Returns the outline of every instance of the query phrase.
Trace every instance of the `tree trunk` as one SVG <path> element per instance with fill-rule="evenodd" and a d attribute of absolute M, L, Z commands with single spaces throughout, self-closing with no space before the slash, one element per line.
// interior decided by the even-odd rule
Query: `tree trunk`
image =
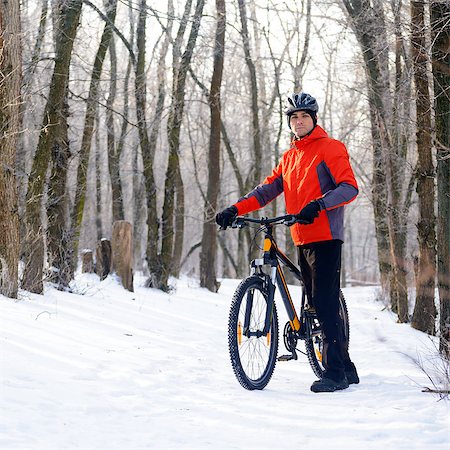
<path fill-rule="evenodd" d="M 84 249 L 82 253 L 82 273 L 93 273 L 94 271 L 94 267 L 93 254 L 92 250 L 88 249 Z"/>
<path fill-rule="evenodd" d="M 438 237 L 437 253 L 438 265 L 438 281 L 440 305 L 440 352 L 450 358 L 450 194 L 450 77 L 450 28 L 448 24 L 450 20 L 450 2 L 430 1 L 432 40 L 433 44 L 432 53 L 432 63 L 434 79 L 434 100 L 436 131 L 437 169 L 437 189 L 438 211 L 437 231 Z"/>
<path fill-rule="evenodd" d="M 93 172 L 95 175 L 96 186 L 95 188 L 96 208 L 95 212 L 96 216 L 95 224 L 96 222 L 96 236 L 98 241 L 104 237 L 103 230 L 103 217 L 102 210 L 103 212 L 102 195 L 102 172 L 101 168 L 102 164 L 102 155 L 103 149 L 100 140 L 100 130 L 101 126 L 98 108 L 96 113 L 95 128 L 95 135 L 94 139 L 95 145 L 95 157 L 91 159 L 91 164 L 95 161 L 95 166 Z M 88 189 L 86 185 L 86 190 Z"/>
<path fill-rule="evenodd" d="M 372 196 L 374 209 L 378 254 L 379 268 L 383 289 L 387 290 L 389 283 L 391 268 L 388 221 L 386 213 L 386 206 L 388 202 L 386 188 L 386 177 L 383 153 L 383 147 L 389 146 L 385 139 L 387 133 L 382 133 L 384 111 L 381 92 L 389 87 L 382 83 L 388 78 L 381 74 L 381 69 L 377 55 L 377 44 L 376 40 L 379 33 L 379 24 L 376 19 L 374 11 L 367 0 L 358 1 L 343 0 L 344 5 L 351 19 L 351 24 L 362 51 L 365 65 L 367 82 L 373 147 Z"/>
<path fill-rule="evenodd" d="M 57 285 L 60 290 L 67 286 L 72 277 L 71 265 L 70 262 L 71 258 L 70 245 L 68 241 L 67 228 L 68 197 L 66 193 L 67 174 L 70 155 L 68 132 L 68 124 L 67 120 L 69 113 L 67 91 L 63 103 L 63 112 L 54 130 L 55 140 L 51 150 L 52 164 L 50 178 L 48 182 L 48 190 L 47 213 L 48 221 L 47 234 L 47 246 L 48 264 L 51 269 L 50 271 L 49 280 Z"/>
<path fill-rule="evenodd" d="M 173 260 L 174 254 L 174 223 L 175 201 L 177 201 L 177 211 L 184 211 L 183 193 L 175 188 L 180 188 L 180 181 L 181 177 L 179 159 L 180 137 L 185 99 L 185 90 L 186 78 L 199 30 L 205 0 L 197 0 L 192 26 L 186 47 L 179 65 L 175 64 L 175 76 L 172 95 L 173 100 L 169 113 L 167 129 L 169 150 L 168 167 L 167 167 L 164 191 L 164 199 L 162 221 L 161 269 L 158 285 L 163 290 L 168 290 L 168 277 L 173 271 L 177 271 L 181 260 Z M 185 217 L 180 217 L 183 222 Z"/>
<path fill-rule="evenodd" d="M 132 292 L 134 291 L 133 286 L 132 255 L 133 251 L 133 247 L 132 224 L 126 221 L 123 220 L 114 222 L 113 226 L 111 246 L 112 252 L 112 263 L 114 272 L 118 275 L 124 288 Z"/>
<path fill-rule="evenodd" d="M 119 147 L 116 143 L 114 121 L 114 105 L 117 89 L 117 57 L 114 36 L 112 36 L 109 45 L 110 63 L 111 67 L 110 72 L 110 82 L 106 113 L 107 149 L 108 147 L 108 161 L 109 175 L 111 180 L 112 200 L 112 211 L 113 221 L 124 220 L 123 200 L 120 173 L 120 158 Z"/>
<path fill-rule="evenodd" d="M 246 7 L 244 0 L 238 0 L 241 25 L 242 27 L 241 35 L 243 43 L 246 64 L 249 71 L 251 90 L 251 108 L 250 113 L 252 117 L 253 155 L 254 153 L 254 165 L 252 169 L 252 174 L 249 178 L 247 186 L 247 191 L 259 184 L 261 181 L 262 159 L 261 132 L 259 122 L 258 89 L 257 79 L 255 66 L 250 51 L 250 40 L 248 31 Z"/>
<path fill-rule="evenodd" d="M 246 5 L 244 0 L 238 0 L 239 12 L 240 20 L 242 28 L 240 32 L 243 44 L 245 60 L 249 73 L 251 97 L 250 112 L 252 119 L 253 154 L 254 162 L 246 179 L 245 186 L 246 186 L 245 193 L 248 192 L 261 182 L 262 172 L 262 163 L 263 159 L 261 139 L 261 130 L 259 116 L 260 115 L 258 85 L 255 63 L 252 57 L 250 46 L 250 38 L 248 28 L 248 23 Z M 257 257 L 258 249 L 256 245 L 251 245 L 252 242 L 257 242 L 252 239 L 249 228 L 245 228 L 242 233 L 245 235 L 248 249 L 248 259 L 251 260 Z"/>
<path fill-rule="evenodd" d="M 407 209 L 401 199 L 409 197 L 403 192 L 405 159 L 401 146 L 397 146 L 391 141 L 398 125 L 394 120 L 390 81 L 386 21 L 382 2 L 378 0 L 371 2 L 367 0 L 342 0 L 351 20 L 351 24 L 362 50 L 366 71 L 373 146 L 372 197 L 374 211 L 380 276 L 384 293 L 389 292 L 391 307 L 394 312 L 399 313 L 399 321 L 404 322 L 408 321 L 407 306 L 407 294 L 405 260 L 406 246 L 406 232 Z"/>
<path fill-rule="evenodd" d="M 306 22 L 304 32 L 300 38 L 296 40 L 295 51 L 295 60 L 291 62 L 293 75 L 293 92 L 300 92 L 303 88 L 303 80 L 302 80 L 309 54 L 309 47 L 311 31 L 311 0 L 306 0 L 306 7 L 305 16 L 304 18 Z M 296 247 L 292 243 L 292 236 L 289 228 L 285 228 L 284 235 L 286 244 L 285 249 L 285 253 L 288 258 L 294 262 L 297 262 L 297 254 Z M 286 271 L 285 277 L 287 282 L 291 284 L 296 284 L 298 283 L 296 279 L 290 271 Z M 302 17 L 302 16 L 296 9 L 295 22 L 299 29 Z M 285 118 L 280 116 L 280 120 L 285 126 Z M 299 45 L 303 40 L 303 46 Z M 280 106 L 280 111 L 284 110 Z M 277 157 L 276 163 L 278 163 L 278 159 Z M 291 132 L 291 138 L 293 135 Z"/>
<path fill-rule="evenodd" d="M 98 243 L 96 249 L 96 272 L 102 281 L 107 277 L 111 270 L 112 260 L 112 249 L 111 242 L 106 239 L 101 239 Z"/>
<path fill-rule="evenodd" d="M 219 240 L 224 256 L 223 258 L 224 266 L 227 269 L 225 273 L 229 273 L 227 261 L 231 261 L 236 272 L 236 276 L 241 277 L 245 275 L 248 267 L 247 260 L 245 256 L 244 234 L 250 236 L 248 229 L 243 229 L 244 233 L 239 233 L 238 252 L 238 257 L 239 263 L 235 263 L 228 250 L 224 245 L 223 240 Z M 243 196 L 247 192 L 242 174 L 236 157 L 233 152 L 230 139 L 227 132 L 223 119 L 221 117 L 220 126 L 222 141 L 224 145 L 238 185 L 239 196 Z M 203 93 L 209 102 L 210 93 L 206 86 L 198 79 L 191 69 L 189 69 L 192 77 L 195 82 L 201 89 Z M 205 195 L 203 199 L 207 199 Z"/>
<path fill-rule="evenodd" d="M 176 208 L 174 216 L 174 240 L 171 269 L 171 274 L 176 278 L 178 278 L 180 273 L 182 255 L 184 240 L 184 228 L 185 206 L 185 198 L 184 185 L 180 166 L 178 166 L 175 178 Z"/>
<path fill-rule="evenodd" d="M 158 61 L 157 72 L 157 81 L 158 85 L 157 90 L 157 100 L 155 112 L 151 125 L 150 130 L 149 156 L 153 165 L 157 142 L 158 137 L 164 112 L 164 107 L 166 95 L 166 59 L 170 43 L 173 25 L 174 9 L 172 0 L 169 0 L 167 10 L 168 21 L 165 30 L 165 35 L 161 47 Z"/>
<path fill-rule="evenodd" d="M 157 190 L 153 170 L 153 160 L 151 154 L 151 146 L 148 134 L 146 114 L 146 93 L 145 60 L 146 26 L 147 7 L 146 0 L 141 0 L 139 6 L 139 14 L 136 32 L 137 40 L 137 60 L 135 70 L 135 90 L 136 112 L 138 123 L 139 138 L 144 167 L 144 172 L 147 201 L 147 224 L 148 228 L 147 245 L 147 262 L 150 273 L 149 286 L 157 287 L 158 274 L 160 273 L 160 265 L 158 253 L 159 231 L 159 222 L 158 218 L 156 196 Z"/>
<path fill-rule="evenodd" d="M 120 176 L 120 159 L 124 146 L 128 128 L 129 112 L 129 82 L 131 71 L 132 62 L 129 60 L 128 62 L 124 80 L 123 105 L 123 110 L 122 114 L 123 118 L 119 136 L 110 167 L 110 174 L 114 191 L 113 198 L 117 199 L 116 205 L 118 214 L 124 214 L 123 209 L 122 182 Z"/>
<path fill-rule="evenodd" d="M 217 228 L 214 220 L 217 209 L 217 199 L 219 191 L 220 175 L 220 138 L 221 111 L 220 94 L 224 61 L 224 45 L 226 22 L 225 0 L 216 0 L 217 20 L 214 55 L 214 65 L 209 99 L 209 103 L 211 115 L 210 122 L 210 135 L 208 165 L 209 170 L 208 175 L 208 187 L 206 197 L 202 241 L 202 246 L 200 258 L 200 284 L 213 292 L 217 292 L 219 285 L 216 279 L 217 233 Z"/>
<path fill-rule="evenodd" d="M 407 229 L 410 201 L 415 180 L 415 172 L 413 172 L 411 181 L 405 190 L 405 178 L 407 178 L 407 161 L 408 143 L 413 130 L 410 129 L 411 117 L 411 106 L 412 102 L 410 73 L 409 69 L 411 64 L 405 48 L 401 26 L 402 0 L 391 1 L 392 10 L 394 15 L 395 43 L 395 89 L 393 95 L 393 123 L 391 135 L 392 150 L 389 154 L 388 163 L 391 168 L 391 195 L 390 232 L 391 240 L 390 244 L 393 264 L 394 292 L 396 296 L 397 313 L 399 322 L 404 323 L 409 322 L 408 301 L 407 270 L 406 250 L 407 246 Z"/>
<path fill-rule="evenodd" d="M 77 175 L 77 184 L 74 207 L 73 206 L 71 224 L 72 228 L 71 235 L 71 241 L 73 246 L 72 255 L 72 272 L 76 269 L 78 257 L 78 249 L 79 239 L 85 204 L 87 171 L 92 142 L 96 112 L 98 104 L 99 88 L 100 78 L 106 53 L 110 45 L 113 30 L 112 26 L 115 20 L 117 4 L 117 0 L 108 0 L 106 13 L 107 18 L 98 50 L 96 55 L 92 72 L 90 85 L 86 108 L 84 127 L 80 151 L 80 158 Z"/>
<path fill-rule="evenodd" d="M 69 70 L 73 46 L 79 22 L 82 6 L 82 0 L 68 0 L 61 5 L 59 17 L 60 29 L 55 32 L 56 38 L 55 64 L 44 114 L 37 148 L 28 184 L 26 199 L 25 226 L 25 266 L 22 284 L 24 289 L 37 293 L 42 293 L 43 289 L 44 239 L 41 218 L 42 201 L 48 164 L 52 157 L 52 150 L 60 145 L 58 141 L 59 134 L 58 125 L 67 112 L 65 102 L 68 85 Z"/>
<path fill-rule="evenodd" d="M 256 85 L 258 88 L 257 102 L 258 106 L 258 114 L 260 134 L 259 138 L 261 149 L 261 174 L 271 173 L 272 167 L 272 155 L 273 147 L 271 143 L 273 136 L 272 130 L 269 124 L 271 118 L 267 111 L 270 107 L 270 103 L 268 99 L 268 90 L 270 86 L 269 78 L 264 67 L 265 59 L 262 52 L 262 43 L 261 34 L 266 31 L 260 26 L 257 15 L 255 2 L 248 2 L 250 21 L 248 22 L 252 25 L 253 49 L 253 57 L 256 81 Z M 257 181 L 259 184 L 262 180 L 258 179 Z"/>
<path fill-rule="evenodd" d="M 425 41 L 425 13 L 423 1 L 411 1 L 411 45 L 416 93 L 417 129 L 416 133 L 418 156 L 418 171 L 417 188 L 419 208 L 418 233 L 419 248 L 418 271 L 416 294 L 416 302 L 412 322 L 412 327 L 431 334 L 435 334 L 435 324 L 436 310 L 434 302 L 436 269 L 436 247 L 434 201 L 435 197 L 434 186 L 435 175 L 432 156 L 431 123 L 431 101 L 429 93 L 428 74 L 428 60 Z"/>
<path fill-rule="evenodd" d="M 150 136 L 147 151 L 143 153 L 144 175 L 146 185 L 148 226 L 147 247 L 147 260 L 150 273 L 150 278 L 147 284 L 156 287 L 161 270 L 160 261 L 160 255 L 158 254 L 159 232 L 159 223 L 157 209 L 156 188 L 153 171 L 154 159 L 159 135 L 164 112 L 164 107 L 166 95 L 166 59 L 170 43 L 173 24 L 174 10 L 172 1 L 170 0 L 167 7 L 167 25 L 165 28 L 165 35 L 162 43 L 158 61 L 157 74 L 157 101 L 155 113 L 150 128 Z M 141 54 L 144 50 L 145 40 L 140 49 Z M 137 199 L 137 207 L 141 199 Z"/>
<path fill-rule="evenodd" d="M 70 251 L 71 247 L 68 243 L 67 228 L 68 220 L 68 197 L 66 193 L 67 173 L 70 155 L 68 131 L 68 118 L 69 114 L 68 97 L 68 82 L 61 103 L 61 111 L 58 121 L 53 126 L 53 141 L 51 145 L 51 164 L 50 177 L 48 181 L 47 198 L 47 219 L 48 224 L 46 232 L 47 256 L 49 271 L 48 280 L 56 284 L 59 289 L 67 287 L 71 278 Z M 64 5 L 63 1 L 59 1 L 56 9 L 57 13 L 53 23 L 56 25 L 58 32 L 64 20 L 63 9 Z"/>
<path fill-rule="evenodd" d="M 23 69 L 22 94 L 24 99 L 30 92 L 36 68 L 41 56 L 41 51 L 45 36 L 48 12 L 48 0 L 42 0 L 41 11 L 38 30 L 32 53 L 29 66 Z M 19 214 L 22 218 L 25 208 L 25 200 L 27 185 L 27 165 L 26 161 L 28 153 L 25 146 L 25 136 L 22 132 L 20 136 L 16 154 L 16 174 L 18 182 L 19 198 Z M 20 103 L 20 116 L 22 120 L 28 104 L 25 100 Z M 23 227 L 23 223 L 20 225 Z"/>
<path fill-rule="evenodd" d="M 12 298 L 17 298 L 18 288 L 18 267 L 20 247 L 19 234 L 18 201 L 15 166 L 16 150 L 21 126 L 20 119 L 20 94 L 22 71 L 20 8 L 19 0 L 7 0 L 0 3 L 0 149 L 0 256 L 0 294 Z"/>

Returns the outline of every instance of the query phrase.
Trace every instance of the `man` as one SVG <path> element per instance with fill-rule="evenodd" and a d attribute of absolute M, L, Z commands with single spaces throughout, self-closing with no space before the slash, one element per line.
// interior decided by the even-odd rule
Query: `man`
<path fill-rule="evenodd" d="M 294 242 L 298 249 L 298 258 L 309 301 L 315 308 L 324 334 L 323 364 L 325 369 L 323 378 L 314 382 L 310 389 L 314 392 L 331 392 L 347 388 L 351 384 L 359 383 L 357 371 L 349 356 L 344 336 L 343 323 L 339 315 L 339 304 L 341 249 L 344 235 L 343 228 L 344 205 L 354 200 L 358 193 L 358 187 L 350 163 L 348 154 L 344 144 L 328 137 L 327 133 L 317 124 L 318 105 L 314 97 L 306 93 L 294 94 L 288 98 L 289 105 L 286 113 L 289 127 L 295 135 L 291 147 L 282 157 L 281 161 L 268 178 L 261 184 L 233 205 L 217 214 L 216 221 L 222 228 L 229 227 L 237 215 L 242 215 L 263 207 L 284 191 L 287 214 L 295 214 L 297 222 L 291 228 L 291 234 Z"/>

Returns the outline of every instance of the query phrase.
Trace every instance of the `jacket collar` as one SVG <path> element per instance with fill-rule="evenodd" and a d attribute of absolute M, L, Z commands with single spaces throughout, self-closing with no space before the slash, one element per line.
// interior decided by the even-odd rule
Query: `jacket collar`
<path fill-rule="evenodd" d="M 328 135 L 325 130 L 318 125 L 317 124 L 310 134 L 300 139 L 294 138 L 292 142 L 292 146 L 298 148 L 306 143 L 312 142 L 312 141 L 323 138 L 327 138 L 329 136 Z"/>

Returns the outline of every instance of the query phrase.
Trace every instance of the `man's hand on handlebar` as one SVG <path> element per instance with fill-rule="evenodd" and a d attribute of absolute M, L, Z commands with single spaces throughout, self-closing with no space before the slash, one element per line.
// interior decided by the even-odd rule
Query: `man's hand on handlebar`
<path fill-rule="evenodd" d="M 220 229 L 226 230 L 227 227 L 231 226 L 234 220 L 236 219 L 238 210 L 237 209 L 234 205 L 227 208 L 220 212 L 216 215 L 216 222 L 220 227 Z"/>
<path fill-rule="evenodd" d="M 288 226 L 290 227 L 296 223 L 303 224 L 309 224 L 312 222 L 308 222 L 303 220 L 299 218 L 299 214 L 295 214 L 297 215 L 292 215 L 291 218 L 287 219 L 284 221 L 284 225 Z"/>
<path fill-rule="evenodd" d="M 307 225 L 308 224 L 312 224 L 319 215 L 320 209 L 320 204 L 315 200 L 313 200 L 304 207 L 299 213 L 292 216 L 292 219 L 285 220 L 285 225 L 290 226 L 296 223 Z"/>

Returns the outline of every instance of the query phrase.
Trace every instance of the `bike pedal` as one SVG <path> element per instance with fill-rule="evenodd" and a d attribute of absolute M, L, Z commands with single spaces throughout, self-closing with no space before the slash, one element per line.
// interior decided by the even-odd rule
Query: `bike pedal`
<path fill-rule="evenodd" d="M 295 353 L 293 354 L 282 355 L 277 358 L 278 361 L 286 361 L 295 360 L 297 359 L 297 355 Z"/>

